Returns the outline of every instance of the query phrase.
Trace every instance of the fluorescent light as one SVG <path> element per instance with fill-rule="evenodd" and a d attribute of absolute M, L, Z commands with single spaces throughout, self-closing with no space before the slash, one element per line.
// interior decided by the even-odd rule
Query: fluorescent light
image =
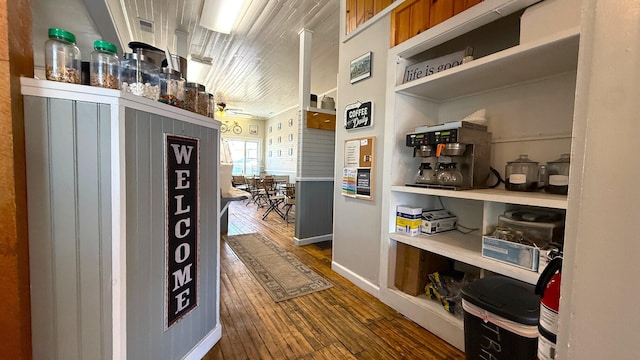
<path fill-rule="evenodd" d="M 187 73 L 186 77 L 189 82 L 203 83 L 210 70 L 212 65 L 211 61 L 203 60 L 190 56 L 188 59 L 187 69 Z"/>
<path fill-rule="evenodd" d="M 245 0 L 205 0 L 199 24 L 201 26 L 220 33 L 229 34 L 233 28 L 243 7 Z"/>

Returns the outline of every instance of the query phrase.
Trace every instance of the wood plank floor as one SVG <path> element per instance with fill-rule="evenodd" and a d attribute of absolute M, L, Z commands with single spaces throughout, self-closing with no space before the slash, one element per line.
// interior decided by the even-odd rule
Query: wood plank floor
<path fill-rule="evenodd" d="M 227 245 L 222 236 L 221 263 L 221 296 L 220 313 L 222 325 L 222 338 L 204 358 L 205 360 L 260 359 L 400 359 L 464 359 L 464 354 L 379 301 L 344 278 L 331 270 L 331 241 L 299 247 L 293 244 L 294 224 L 287 224 L 274 213 L 270 214 L 265 221 L 260 219 L 264 210 L 257 210 L 255 205 L 245 206 L 244 202 L 233 202 L 229 208 L 229 235 L 258 232 L 273 240 L 315 271 L 335 284 L 332 288 L 279 303 L 275 303 L 244 265 Z"/>

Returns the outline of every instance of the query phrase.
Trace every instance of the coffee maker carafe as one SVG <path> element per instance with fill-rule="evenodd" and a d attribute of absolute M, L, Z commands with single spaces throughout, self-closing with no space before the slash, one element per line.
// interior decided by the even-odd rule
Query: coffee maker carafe
<path fill-rule="evenodd" d="M 412 186 L 458 190 L 478 188 L 486 188 L 490 173 L 490 149 L 491 133 L 487 132 L 487 126 L 462 121 L 429 127 L 423 131 L 419 131 L 406 135 L 406 145 L 414 148 L 414 157 L 420 157 L 421 161 L 418 171 L 413 183 L 408 183 L 407 186 Z"/>

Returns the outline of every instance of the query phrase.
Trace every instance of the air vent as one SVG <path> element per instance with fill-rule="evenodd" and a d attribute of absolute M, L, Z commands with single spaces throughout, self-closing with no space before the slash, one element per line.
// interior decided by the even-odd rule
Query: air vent
<path fill-rule="evenodd" d="M 146 32 L 153 33 L 154 33 L 154 25 L 152 21 L 147 20 L 138 18 L 139 23 L 140 27 L 141 30 Z"/>

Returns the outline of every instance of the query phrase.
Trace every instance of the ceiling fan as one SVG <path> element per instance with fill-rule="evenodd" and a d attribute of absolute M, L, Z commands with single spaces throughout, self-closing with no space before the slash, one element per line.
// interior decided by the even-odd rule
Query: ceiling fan
<path fill-rule="evenodd" d="M 216 102 L 217 113 L 224 116 L 228 116 L 249 117 L 253 117 L 253 115 L 248 113 L 243 112 L 242 109 L 236 108 L 228 108 L 226 103 L 222 102 L 218 102 L 217 104 Z"/>

